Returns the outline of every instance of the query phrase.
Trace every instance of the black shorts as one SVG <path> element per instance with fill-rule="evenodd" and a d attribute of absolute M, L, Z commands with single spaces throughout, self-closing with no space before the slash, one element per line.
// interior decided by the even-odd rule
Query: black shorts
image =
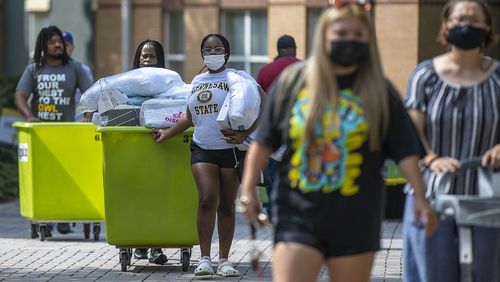
<path fill-rule="evenodd" d="M 307 193 L 291 187 L 287 175 L 288 171 L 281 165 L 280 176 L 274 184 L 272 193 L 274 222 L 276 222 L 274 238 L 275 244 L 280 242 L 289 243 L 299 243 L 317 249 L 326 258 L 347 256 L 378 251 L 380 247 L 380 233 L 381 229 L 383 200 L 384 196 L 382 182 L 377 185 L 363 186 L 358 193 L 347 197 L 338 192 L 324 193 L 320 191 Z"/>
<path fill-rule="evenodd" d="M 330 258 L 360 254 L 368 252 L 377 252 L 380 248 L 380 238 L 379 234 L 352 234 L 348 240 L 340 238 L 335 234 L 324 234 L 317 232 L 299 224 L 281 220 L 281 222 L 279 219 L 275 229 L 274 240 L 275 245 L 280 242 L 289 243 L 299 243 L 316 249 L 323 254 L 326 259 Z M 339 226 L 339 233 L 342 233 L 343 226 Z"/>
<path fill-rule="evenodd" d="M 239 160 L 244 157 L 245 153 L 241 151 L 236 148 L 232 149 L 206 150 L 202 148 L 192 141 L 190 146 L 191 154 L 191 165 L 198 163 L 209 163 L 214 164 L 222 168 L 235 168 L 236 164 L 236 160 Z"/>

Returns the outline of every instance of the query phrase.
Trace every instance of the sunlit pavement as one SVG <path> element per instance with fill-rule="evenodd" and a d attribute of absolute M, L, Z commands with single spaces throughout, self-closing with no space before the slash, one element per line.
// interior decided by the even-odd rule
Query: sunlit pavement
<path fill-rule="evenodd" d="M 189 281 L 194 280 L 193 272 L 200 255 L 199 246 L 194 246 L 189 269 L 184 273 L 180 267 L 180 249 L 163 249 L 170 262 L 162 266 L 151 264 L 146 260 L 138 260 L 132 259 L 130 269 L 122 273 L 117 248 L 106 243 L 104 225 L 100 235 L 100 241 L 84 240 L 82 224 L 78 224 L 72 233 L 65 235 L 61 235 L 54 231 L 52 237 L 43 242 L 38 239 L 30 239 L 30 225 L 28 220 L 19 215 L 19 205 L 18 201 L 0 205 L 0 281 L 180 281 Z M 238 215 L 235 237 L 230 258 L 242 275 L 239 279 L 216 276 L 211 280 L 220 281 L 271 281 L 272 235 L 271 230 L 259 230 L 257 234 L 257 244 L 259 249 L 263 251 L 263 257 L 261 263 L 263 269 L 261 277 L 250 268 L 250 232 L 242 217 Z M 382 250 L 377 253 L 375 264 L 372 273 L 372 281 L 402 281 L 402 256 L 401 223 L 397 221 L 388 221 L 383 224 L 382 245 Z M 218 238 L 216 234 L 213 240 L 212 249 L 214 268 L 217 262 Z M 327 271 L 323 269 L 318 281 L 327 281 Z"/>

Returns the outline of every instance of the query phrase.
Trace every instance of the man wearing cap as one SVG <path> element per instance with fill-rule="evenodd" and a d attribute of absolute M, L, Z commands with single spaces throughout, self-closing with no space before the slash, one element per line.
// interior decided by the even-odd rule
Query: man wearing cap
<path fill-rule="evenodd" d="M 69 57 L 71 57 L 75 47 L 73 37 L 71 33 L 67 31 L 64 31 L 63 34 L 64 43 L 66 48 L 66 53 L 67 53 Z M 85 64 L 81 63 L 82 69 L 83 69 L 85 73 L 92 82 L 94 81 L 93 76 L 93 75 L 90 68 Z M 90 122 L 91 120 L 91 115 L 89 115 L 89 118 L 85 117 L 81 115 L 77 115 L 75 118 L 76 121 L 82 120 L 86 122 Z M 75 93 L 75 100 L 78 105 L 82 94 L 80 90 L 81 89 L 77 89 Z"/>
<path fill-rule="evenodd" d="M 292 64 L 301 61 L 296 58 L 296 46 L 295 41 L 293 37 L 289 35 L 283 35 L 278 39 L 277 43 L 277 47 L 278 55 L 274 61 L 262 67 L 258 74 L 257 79 L 258 84 L 262 87 L 263 90 L 267 92 L 272 84 L 285 68 Z"/>
<path fill-rule="evenodd" d="M 257 81 L 264 91 L 268 92 L 269 88 L 285 68 L 292 64 L 301 61 L 296 58 L 296 46 L 294 38 L 289 35 L 282 35 L 277 42 L 277 47 L 278 55 L 273 62 L 262 67 L 259 72 L 257 77 Z M 270 178 L 272 183 L 276 174 L 278 164 L 284 152 L 284 148 L 280 148 L 277 152 L 272 155 L 269 159 L 266 171 Z M 271 219 L 271 205 L 269 201 L 266 211 Z M 265 188 L 269 198 L 272 188 L 272 184 Z"/>

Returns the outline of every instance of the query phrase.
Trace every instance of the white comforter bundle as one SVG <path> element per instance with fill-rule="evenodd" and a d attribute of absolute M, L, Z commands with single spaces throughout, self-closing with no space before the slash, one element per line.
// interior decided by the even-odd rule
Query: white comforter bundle
<path fill-rule="evenodd" d="M 143 126 L 153 128 L 165 128 L 170 127 L 177 123 L 185 112 L 187 107 L 187 100 L 191 91 L 191 85 L 186 84 L 186 85 L 171 88 L 170 90 L 147 101 L 142 104 L 140 114 L 140 125 Z"/>
<path fill-rule="evenodd" d="M 122 97 L 135 96 L 142 96 L 149 97 L 167 93 L 171 88 L 185 85 L 179 74 L 174 71 L 162 68 L 145 67 L 121 73 L 100 79 L 84 92 L 80 100 L 79 112 L 85 112 L 98 110 L 99 106 L 99 102 L 106 93 L 112 93 L 121 98 L 115 100 L 121 103 L 123 100 L 128 101 Z"/>

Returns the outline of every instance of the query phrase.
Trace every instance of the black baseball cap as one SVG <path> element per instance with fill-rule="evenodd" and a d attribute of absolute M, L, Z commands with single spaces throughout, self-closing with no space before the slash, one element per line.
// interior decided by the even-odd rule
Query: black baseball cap
<path fill-rule="evenodd" d="M 277 42 L 277 49 L 293 48 L 297 48 L 296 47 L 295 41 L 293 37 L 289 35 L 284 35 L 280 37 Z"/>

